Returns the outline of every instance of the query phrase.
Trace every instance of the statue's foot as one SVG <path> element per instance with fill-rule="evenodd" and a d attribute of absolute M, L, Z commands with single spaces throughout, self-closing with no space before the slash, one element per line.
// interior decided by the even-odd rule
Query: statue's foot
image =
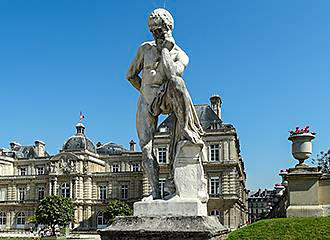
<path fill-rule="evenodd" d="M 153 201 L 153 196 L 151 195 L 148 196 L 141 199 L 143 200 L 140 201 L 145 202 L 149 202 Z"/>

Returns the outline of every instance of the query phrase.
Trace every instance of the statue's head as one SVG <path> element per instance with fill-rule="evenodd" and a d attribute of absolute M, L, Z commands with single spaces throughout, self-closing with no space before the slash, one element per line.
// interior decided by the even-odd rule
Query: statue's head
<path fill-rule="evenodd" d="M 158 9 L 153 10 L 148 19 L 148 23 L 150 32 L 152 33 L 155 38 L 160 38 L 167 32 L 172 32 L 174 27 L 174 20 L 172 16 L 167 10 L 162 8 L 158 8 Z"/>

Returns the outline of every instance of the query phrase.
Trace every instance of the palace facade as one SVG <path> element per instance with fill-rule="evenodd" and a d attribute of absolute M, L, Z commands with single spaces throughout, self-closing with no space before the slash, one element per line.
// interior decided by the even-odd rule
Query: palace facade
<path fill-rule="evenodd" d="M 107 143 L 103 144 L 99 142 L 95 145 L 85 134 L 85 127 L 80 121 L 76 126 L 76 133 L 67 139 L 57 155 L 49 155 L 45 149 L 45 143 L 41 141 L 35 141 L 34 145 L 28 146 L 23 146 L 15 142 L 10 142 L 10 149 L 0 149 L 0 230 L 26 229 L 30 226 L 28 222 L 29 217 L 33 216 L 39 201 L 46 195 L 61 195 L 65 197 L 72 198 L 76 205 L 75 214 L 76 221 L 71 227 L 78 230 L 93 230 L 107 226 L 102 213 L 111 199 L 120 199 L 132 204 L 148 193 L 149 189 L 148 181 L 141 166 L 141 152 L 135 150 L 135 141 L 130 141 L 128 149 L 114 143 Z M 246 223 L 248 219 L 247 192 L 245 185 L 246 179 L 243 160 L 240 154 L 239 140 L 235 128 L 230 124 L 223 123 L 221 116 L 222 101 L 219 96 L 211 96 L 211 104 L 195 105 L 196 110 L 206 134 L 203 138 L 206 146 L 203 150 L 208 156 L 203 162 L 206 177 L 208 181 L 208 189 L 210 198 L 208 202 L 208 211 L 210 215 L 216 215 L 225 226 L 235 229 Z M 160 186 L 163 194 L 164 188 L 164 183 L 169 171 L 168 165 L 169 131 L 171 127 L 171 115 L 161 123 L 155 136 L 154 146 L 155 154 L 160 165 Z"/>

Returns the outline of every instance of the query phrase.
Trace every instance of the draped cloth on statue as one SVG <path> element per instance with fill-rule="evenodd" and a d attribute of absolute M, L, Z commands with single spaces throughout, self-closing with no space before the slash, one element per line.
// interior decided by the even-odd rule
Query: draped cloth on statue
<path fill-rule="evenodd" d="M 188 140 L 194 144 L 199 144 L 203 146 L 202 135 L 204 135 L 204 131 L 201 125 L 194 106 L 189 93 L 182 78 L 177 76 L 172 76 L 172 78 L 163 83 L 159 88 L 157 93 L 153 100 L 152 104 L 149 107 L 149 111 L 153 116 L 157 116 L 161 114 L 172 114 L 172 126 L 170 134 L 171 136 L 171 141 L 169 150 L 170 172 L 169 180 L 172 181 L 173 179 L 173 164 L 176 154 L 176 150 L 178 142 L 184 140 Z M 180 107 L 183 100 L 183 96 L 187 100 L 184 108 Z"/>

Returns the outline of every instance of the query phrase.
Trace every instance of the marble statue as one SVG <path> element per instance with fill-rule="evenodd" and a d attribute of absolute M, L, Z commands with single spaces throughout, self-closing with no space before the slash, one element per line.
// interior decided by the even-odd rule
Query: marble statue
<path fill-rule="evenodd" d="M 148 21 L 149 29 L 153 36 L 154 40 L 142 43 L 137 52 L 136 56 L 130 66 L 127 74 L 127 78 L 130 82 L 140 93 L 136 118 L 136 122 L 139 141 L 142 152 L 142 160 L 144 169 L 148 177 L 152 192 L 145 200 L 160 199 L 159 178 L 159 166 L 153 151 L 153 140 L 160 114 L 173 114 L 173 127 L 171 130 L 171 142 L 169 150 L 169 157 L 170 175 L 166 183 L 166 188 L 169 189 L 169 196 L 174 196 L 178 190 L 178 186 L 176 186 L 174 174 L 175 166 L 174 162 L 177 154 L 185 142 L 194 145 L 200 145 L 200 149 L 204 146 L 201 137 L 204 133 L 198 118 L 189 93 L 182 77 L 185 69 L 189 61 L 187 54 L 176 44 L 172 33 L 174 26 L 174 21 L 172 16 L 167 10 L 159 8 L 154 10 L 149 17 Z M 198 157 L 196 161 L 200 161 Z"/>

